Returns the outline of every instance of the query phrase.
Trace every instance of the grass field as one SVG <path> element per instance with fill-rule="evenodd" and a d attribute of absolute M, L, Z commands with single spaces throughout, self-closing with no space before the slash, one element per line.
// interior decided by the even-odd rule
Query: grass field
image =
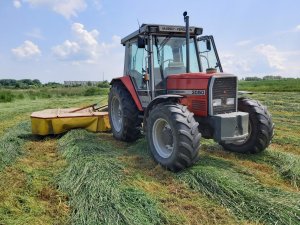
<path fill-rule="evenodd" d="M 80 106 L 106 101 L 106 97 L 92 96 L 83 96 L 36 99 L 25 98 L 6 103 L 0 103 L 0 224 L 148 224 L 295 224 L 300 224 L 300 92 L 257 92 L 249 97 L 262 101 L 269 109 L 272 114 L 276 129 L 272 144 L 265 152 L 257 155 L 243 155 L 226 152 L 211 140 L 203 140 L 200 155 L 200 161 L 191 168 L 176 174 L 165 170 L 152 161 L 147 148 L 147 144 L 144 138 L 130 144 L 116 141 L 110 133 L 90 133 L 84 130 L 74 130 L 63 135 L 40 138 L 30 134 L 30 112 L 46 108 Z"/>

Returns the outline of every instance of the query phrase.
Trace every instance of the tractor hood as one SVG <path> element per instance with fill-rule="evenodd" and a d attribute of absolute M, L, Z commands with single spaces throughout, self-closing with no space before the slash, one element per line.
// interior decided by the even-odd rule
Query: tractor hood
<path fill-rule="evenodd" d="M 206 73 L 182 73 L 184 74 L 173 75 L 169 75 L 167 79 L 167 89 L 171 94 L 172 90 L 203 90 L 207 91 L 210 79 L 213 77 L 222 77 L 231 76 L 229 77 L 235 76 L 231 74 L 219 73 L 210 73 L 212 74 Z"/>

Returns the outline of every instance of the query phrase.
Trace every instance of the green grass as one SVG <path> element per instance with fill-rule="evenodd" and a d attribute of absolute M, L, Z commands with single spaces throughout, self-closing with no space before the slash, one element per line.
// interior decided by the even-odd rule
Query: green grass
<path fill-rule="evenodd" d="M 239 90 L 248 91 L 268 92 L 300 92 L 300 80 L 299 78 L 297 79 L 291 79 L 271 80 L 249 81 L 239 81 L 238 86 L 239 86 Z"/>
<path fill-rule="evenodd" d="M 207 156 L 202 158 L 201 161 L 190 169 L 178 175 L 178 179 L 188 184 L 193 189 L 205 194 L 211 198 L 219 202 L 234 213 L 239 218 L 249 220 L 256 223 L 271 224 L 296 224 L 299 222 L 300 214 L 300 193 L 288 192 L 275 187 L 267 187 L 261 184 L 250 174 L 237 168 L 231 163 L 222 159 Z"/>
<path fill-rule="evenodd" d="M 78 96 L 92 96 L 103 95 L 107 96 L 108 92 L 109 92 L 109 88 L 90 87 L 86 86 L 82 86 L 80 87 L 57 87 L 53 88 L 49 87 L 36 88 L 26 89 L 8 89 L 0 88 L 0 103 L 3 102 L 12 102 L 18 99 L 24 99 L 24 98 L 32 100 L 41 99 L 45 99 L 65 97 Z"/>
<path fill-rule="evenodd" d="M 262 101 L 271 112 L 275 126 L 275 135 L 272 143 L 266 152 L 256 155 L 244 155 L 226 152 L 211 140 L 202 140 L 201 159 L 196 165 L 179 174 L 172 173 L 157 165 L 150 157 L 145 139 L 130 144 L 117 141 L 109 134 L 94 134 L 80 130 L 71 131 L 60 138 L 49 137 L 37 139 L 30 135 L 30 112 L 50 108 L 59 108 L 82 106 L 98 102 L 107 102 L 107 96 L 66 96 L 53 94 L 51 98 L 36 97 L 31 99 L 25 90 L 15 93 L 25 98 L 16 98 L 13 102 L 0 103 L 0 182 L 0 224 L 93 224 L 258 224 L 298 224 L 299 220 L 300 148 L 300 92 L 256 92 L 248 97 Z"/>
<path fill-rule="evenodd" d="M 72 210 L 71 215 L 71 224 L 162 224 L 164 218 L 155 201 L 148 196 L 145 192 L 125 183 L 124 166 L 115 158 L 122 153 L 117 152 L 109 142 L 102 140 L 95 135 L 83 130 L 74 130 L 65 135 L 59 142 L 59 149 L 68 162 L 68 166 L 60 175 L 58 179 L 60 190 L 68 194 Z"/>
<path fill-rule="evenodd" d="M 22 154 L 26 136 L 30 135 L 31 134 L 30 127 L 28 122 L 24 122 L 16 126 L 11 129 L 4 135 L 0 137 L 0 171 L 4 169 L 7 166 L 14 162 L 16 158 Z"/>

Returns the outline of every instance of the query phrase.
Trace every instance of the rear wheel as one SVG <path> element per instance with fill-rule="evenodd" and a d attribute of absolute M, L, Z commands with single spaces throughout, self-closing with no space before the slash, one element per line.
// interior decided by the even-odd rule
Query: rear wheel
<path fill-rule="evenodd" d="M 179 104 L 171 103 L 161 103 L 157 105 L 150 111 L 147 123 L 147 137 L 150 150 L 155 160 L 163 166 L 173 171 L 179 171 L 194 164 L 198 159 L 198 153 L 200 146 L 200 141 L 201 135 L 198 130 L 198 124 L 195 120 L 192 113 L 186 107 Z"/>
<path fill-rule="evenodd" d="M 266 149 L 269 145 L 273 136 L 273 132 L 274 126 L 271 116 L 268 111 L 266 107 L 262 105 L 259 101 L 254 100 L 245 98 L 238 98 L 238 110 L 244 112 L 249 112 L 249 121 L 248 136 L 244 140 L 238 141 L 228 144 L 222 142 L 220 143 L 224 148 L 226 150 L 242 153 L 258 153 Z"/>
<path fill-rule="evenodd" d="M 110 91 L 109 95 L 108 104 L 109 118 L 113 134 L 116 139 L 124 141 L 133 141 L 139 138 L 141 133 L 140 131 L 141 125 L 141 119 L 138 118 L 139 112 L 131 96 L 124 86 L 120 83 L 114 83 Z"/>

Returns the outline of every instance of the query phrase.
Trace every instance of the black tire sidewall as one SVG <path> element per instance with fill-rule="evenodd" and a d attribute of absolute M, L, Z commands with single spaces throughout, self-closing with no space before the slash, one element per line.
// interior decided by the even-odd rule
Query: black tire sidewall
<path fill-rule="evenodd" d="M 250 99 L 241 98 L 239 101 L 238 110 L 240 111 L 249 113 L 249 122 L 251 126 L 251 132 L 250 136 L 246 142 L 240 145 L 232 144 L 221 143 L 222 146 L 227 150 L 240 153 L 257 153 L 263 151 L 269 144 L 273 135 L 267 136 L 262 134 L 261 126 L 261 122 L 259 121 L 260 117 L 264 117 L 266 122 L 269 124 L 264 127 L 268 129 L 268 133 L 273 133 L 273 126 L 272 119 L 266 108 L 261 104 L 257 101 Z M 265 143 L 262 146 L 261 143 Z"/>
<path fill-rule="evenodd" d="M 123 108 L 122 101 L 120 94 L 116 87 L 112 87 L 110 91 L 108 103 L 108 106 L 109 114 L 112 115 L 112 107 L 111 103 L 114 97 L 116 97 L 118 99 L 119 103 L 121 106 L 122 110 L 124 110 Z M 109 116 L 109 121 L 111 125 L 112 132 L 115 138 L 116 137 L 118 139 L 122 139 L 122 135 L 124 131 L 124 111 L 122 113 L 122 123 L 120 131 L 116 131 L 116 129 L 114 127 L 113 122 L 111 116 Z"/>

